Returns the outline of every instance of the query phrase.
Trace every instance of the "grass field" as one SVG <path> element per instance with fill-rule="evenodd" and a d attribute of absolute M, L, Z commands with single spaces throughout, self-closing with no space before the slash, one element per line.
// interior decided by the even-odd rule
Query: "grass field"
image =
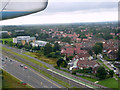
<path fill-rule="evenodd" d="M 2 80 L 3 87 L 1 88 L 29 88 L 30 89 L 31 87 L 31 90 L 33 89 L 31 86 L 27 85 L 22 85 L 21 81 L 16 78 L 5 71 L 4 70 L 2 76 L 3 74 L 3 82 Z"/>
<path fill-rule="evenodd" d="M 57 60 L 56 58 L 48 58 L 42 54 L 29 52 L 26 52 L 22 53 L 36 58 L 49 64 L 56 64 Z"/>
<path fill-rule="evenodd" d="M 118 81 L 113 78 L 107 78 L 109 79 L 99 81 L 98 84 L 111 88 L 118 88 Z"/>
<path fill-rule="evenodd" d="M 9 41 L 13 41 L 13 38 L 4 38 L 4 39 L 0 39 L 1 40 L 3 41 L 3 45 L 4 43 L 4 41 Z"/>

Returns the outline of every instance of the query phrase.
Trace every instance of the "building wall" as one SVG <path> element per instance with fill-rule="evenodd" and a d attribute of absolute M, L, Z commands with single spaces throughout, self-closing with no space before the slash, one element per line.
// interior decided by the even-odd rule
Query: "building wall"
<path fill-rule="evenodd" d="M 22 45 L 25 45 L 26 41 L 27 40 L 21 40 Z"/>

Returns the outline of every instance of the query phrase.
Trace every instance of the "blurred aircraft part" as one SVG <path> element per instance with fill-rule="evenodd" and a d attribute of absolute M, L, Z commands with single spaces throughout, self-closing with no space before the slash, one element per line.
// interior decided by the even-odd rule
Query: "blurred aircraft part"
<path fill-rule="evenodd" d="M 22 16 L 38 12 L 45 9 L 47 7 L 48 1 L 49 0 L 0 0 L 0 20 L 10 19 L 13 18 Z"/>

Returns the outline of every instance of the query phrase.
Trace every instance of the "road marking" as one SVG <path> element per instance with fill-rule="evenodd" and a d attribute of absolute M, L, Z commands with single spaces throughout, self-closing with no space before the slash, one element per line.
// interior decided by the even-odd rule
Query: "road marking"
<path fill-rule="evenodd" d="M 42 81 L 41 84 L 42 86 Z"/>
<path fill-rule="evenodd" d="M 29 70 L 30 70 L 39 76 L 51 83 L 59 88 L 61 88 L 61 87 L 51 81 L 39 74 L 33 70 L 29 68 Z"/>

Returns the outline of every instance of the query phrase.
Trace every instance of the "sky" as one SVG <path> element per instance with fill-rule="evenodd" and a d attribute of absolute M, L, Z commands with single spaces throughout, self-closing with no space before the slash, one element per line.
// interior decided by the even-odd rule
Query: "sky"
<path fill-rule="evenodd" d="M 12 19 L 11 19 L 0 21 L 0 25 L 17 25 L 34 24 L 50 24 L 63 23 L 67 23 L 90 22 L 96 22 L 113 21 L 117 21 L 118 19 L 118 1 L 116 0 L 58 0 L 60 1 L 54 0 L 48 0 L 48 4 L 45 10 L 41 11 L 40 12 L 29 15 L 16 18 Z"/>

